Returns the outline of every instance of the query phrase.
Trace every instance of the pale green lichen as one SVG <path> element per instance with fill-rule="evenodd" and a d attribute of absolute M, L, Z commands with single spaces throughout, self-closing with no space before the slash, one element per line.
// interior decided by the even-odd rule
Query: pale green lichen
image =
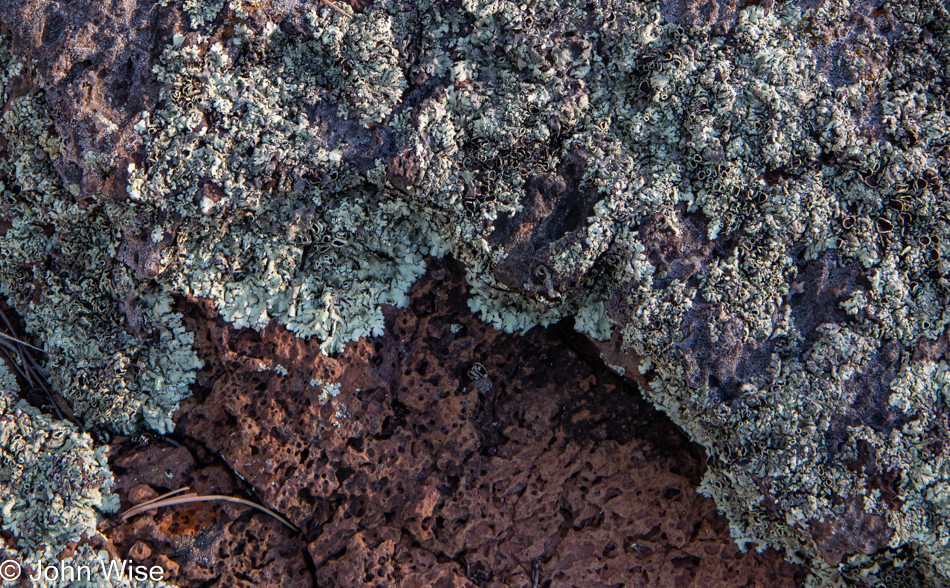
<path fill-rule="evenodd" d="M 326 404 L 330 398 L 335 398 L 341 393 L 341 385 L 338 383 L 326 383 L 317 378 L 312 378 L 309 383 L 311 387 L 318 387 L 322 389 L 318 397 L 318 402 L 321 404 Z M 337 418 L 342 418 L 346 414 L 338 412 L 336 415 Z M 345 410 L 343 407 L 338 410 Z"/>
<path fill-rule="evenodd" d="M 95 533 L 101 513 L 113 512 L 119 507 L 118 497 L 111 493 L 113 478 L 106 461 L 107 446 L 95 447 L 89 435 L 78 431 L 75 426 L 49 417 L 5 391 L 0 396 L 0 511 L 3 529 L 17 536 L 18 547 L 25 552 L 54 556 L 63 550 L 67 543 Z"/>
<path fill-rule="evenodd" d="M 791 3 L 745 7 L 728 36 L 665 23 L 657 3 L 466 0 L 458 5 L 387 0 L 348 18 L 325 6 L 255 30 L 241 23 L 228 44 L 209 42 L 212 15 L 237 7 L 201 3 L 186 7 L 199 33 L 176 34 L 156 62 L 162 108 L 145 113 L 135 126 L 144 143 L 145 159 L 129 169 L 131 201 L 77 210 L 50 165 L 62 148 L 43 122 L 31 126 L 40 98 L 21 98 L 4 116 L 7 125 L 26 125 L 5 168 L 27 203 L 45 205 L 49 221 L 30 216 L 32 207 L 8 197 L 3 286 L 35 330 L 64 351 L 52 354 L 56 387 L 88 413 L 121 428 L 151 399 L 158 414 L 169 414 L 194 368 L 185 351 L 190 342 L 166 304 L 172 292 L 206 297 L 236 326 L 260 328 L 275 319 L 303 337 L 317 336 L 330 354 L 357 338 L 383 332 L 381 304 L 404 305 L 427 256 L 450 253 L 467 266 L 471 309 L 499 329 L 520 332 L 568 318 L 595 339 L 608 339 L 616 328 L 652 379 L 646 395 L 708 451 L 710 462 L 702 487 L 730 519 L 733 536 L 744 546 L 774 546 L 812 565 L 818 582 L 833 580 L 836 566 L 823 561 L 811 525 L 842 516 L 840 499 L 856 500 L 893 530 L 888 558 L 907 548 L 933 576 L 950 578 L 949 530 L 944 506 L 950 449 L 930 449 L 946 427 L 936 403 L 945 403 L 942 361 L 910 360 L 922 339 L 944 338 L 948 323 L 950 219 L 946 196 L 947 118 L 941 77 L 910 79 L 908 72 L 946 70 L 950 48 L 947 11 L 937 2 L 887 4 L 884 9 L 913 42 L 864 33 L 840 50 L 857 75 L 834 83 L 820 66 L 821 35 L 846 22 L 849 2 L 827 2 L 812 11 Z M 493 239 L 493 227 L 524 212 L 526 185 L 536 177 L 563 174 L 580 160 L 583 164 L 573 189 L 593 200 L 567 238 L 550 239 L 532 283 L 512 287 L 495 273 L 511 253 Z M 163 397 L 155 380 L 108 371 L 120 358 L 94 364 L 119 391 L 113 399 L 66 375 L 95 363 L 77 351 L 59 316 L 91 321 L 118 299 L 141 315 L 142 331 L 168 330 L 167 348 L 143 365 L 159 365 L 172 391 Z M 745 375 L 732 399 L 685 357 L 706 336 L 713 347 L 726 341 L 772 358 L 768 369 Z M 800 272 L 832 258 L 852 276 L 830 307 L 849 318 L 805 327 L 792 302 L 807 284 Z M 906 419 L 899 431 L 851 417 L 885 350 L 898 346 L 904 355 L 887 400 Z M 65 280 L 36 263 L 75 244 L 110 269 L 110 280 Z M 864 474 L 847 467 L 860 447 L 871 447 L 880 469 L 901 472 L 896 510 Z M 694 271 L 668 266 L 648 228 L 672 242 L 691 234 L 696 241 Z M 133 273 L 108 261 L 124 246 L 155 258 Z M 52 294 L 35 317 L 24 309 L 31 279 Z M 366 161 L 366 151 L 381 158 L 396 154 L 407 164 L 397 182 L 387 161 Z M 854 557 L 838 570 L 850 575 L 877 575 Z M 136 340 L 115 325 L 97 325 L 126 347 Z M 390 151 L 369 146 L 371 132 L 394 145 Z M 867 114 L 881 104 L 880 126 Z M 915 44 L 926 28 L 931 44 Z M 411 99 L 410 79 L 423 96 Z"/>
<path fill-rule="evenodd" d="M 190 20 L 191 28 L 196 29 L 212 21 L 219 15 L 225 4 L 225 0 L 220 0 L 209 2 L 202 0 L 184 0 L 183 7 L 188 15 Z M 167 0 L 164 0 L 163 6 L 168 4 Z"/>
<path fill-rule="evenodd" d="M 29 330 L 41 335 L 49 360 L 50 381 L 88 425 L 107 424 L 119 431 L 132 432 L 144 421 L 161 433 L 173 429 L 171 418 L 181 399 L 190 395 L 188 388 L 201 364 L 191 348 L 193 335 L 184 331 L 180 315 L 171 310 L 172 296 L 136 279 L 132 270 L 115 259 L 130 255 L 130 219 L 136 210 L 120 208 L 107 200 L 80 208 L 73 196 L 65 191 L 53 163 L 64 156 L 63 142 L 54 134 L 41 97 L 29 94 L 9 103 L 0 123 L 0 134 L 8 138 L 8 156 L 0 161 L 0 169 L 15 182 L 4 187 L 0 199 L 0 211 L 10 226 L 0 240 L 0 288 L 24 319 Z M 3 60 L 14 61 L 7 46 Z M 8 64 L 7 71 L 22 69 Z"/>
<path fill-rule="evenodd" d="M 308 119 L 307 109 L 321 109 L 330 102 L 314 89 L 313 71 L 298 64 L 327 63 L 326 76 L 342 75 L 340 82 L 370 88 L 378 87 L 357 74 L 345 75 L 334 64 L 339 58 L 369 60 L 367 53 L 384 46 L 389 17 L 373 11 L 371 27 L 316 28 L 310 41 L 291 43 L 275 30 L 257 49 L 269 57 L 262 65 L 225 68 L 218 44 L 203 52 L 195 45 L 170 46 L 155 69 L 159 79 L 171 85 L 163 94 L 170 106 L 143 119 L 139 129 L 151 142 L 145 168 L 131 168 L 132 199 L 149 205 L 151 215 L 171 210 L 187 219 L 183 225 L 162 227 L 161 232 L 176 235 L 174 246 L 163 251 L 163 282 L 176 290 L 215 300 L 225 318 L 238 326 L 260 328 L 275 317 L 298 335 L 319 337 L 326 352 L 338 352 L 347 341 L 383 332 L 380 304 L 405 305 L 408 288 L 424 270 L 423 255 L 431 252 L 419 221 L 402 201 L 379 199 L 358 186 L 358 177 L 339 166 L 345 143 L 325 144 Z M 389 78 L 396 94 L 369 95 L 361 98 L 363 123 L 382 115 L 399 93 L 402 82 Z M 261 199 L 276 188 L 283 194 L 280 206 L 264 208 Z M 280 165 L 281 185 L 269 186 L 265 178 Z M 203 121 L 207 114 L 220 123 L 209 129 Z M 336 108 L 322 113 L 335 119 Z"/>
<path fill-rule="evenodd" d="M 11 394 L 17 394 L 19 391 L 19 386 L 15 375 L 10 370 L 6 362 L 4 361 L 0 361 L 0 390 L 4 390 Z"/>
<path fill-rule="evenodd" d="M 868 481 L 846 467 L 847 456 L 831 452 L 826 438 L 833 421 L 847 415 L 856 399 L 846 384 L 866 372 L 870 359 L 894 338 L 912 350 L 921 337 L 942 338 L 947 325 L 947 287 L 941 262 L 948 237 L 946 207 L 937 200 L 938 185 L 922 176 L 936 171 L 927 154 L 945 145 L 946 116 L 921 87 L 911 102 L 887 91 L 882 80 L 863 79 L 839 92 L 829 92 L 799 31 L 812 19 L 792 7 L 770 14 L 756 7 L 742 11 L 733 41 L 740 48 L 728 57 L 720 39 L 676 50 L 675 36 L 662 64 L 647 75 L 660 104 L 648 102 L 621 127 L 632 145 L 643 145 L 665 164 L 640 174 L 629 201 L 653 211 L 675 196 L 709 218 L 707 237 L 735 236 L 735 252 L 713 260 L 700 276 L 698 292 L 672 283 L 657 291 L 652 271 L 619 266 L 617 278 L 630 282 L 624 333 L 627 346 L 650 359 L 655 373 L 649 396 L 710 452 L 719 465 L 708 472 L 703 487 L 729 516 L 736 539 L 750 544 L 783 546 L 788 554 L 811 554 L 810 563 L 821 568 L 808 523 L 836 516 L 835 497 L 864 495 Z M 678 354 L 663 347 L 681 339 L 684 309 L 698 302 L 715 304 L 719 314 L 709 326 L 713 343 L 725 328 L 738 329 L 738 341 L 753 345 L 767 337 L 791 354 L 803 344 L 786 301 L 799 269 L 789 244 L 804 243 L 803 260 L 814 259 L 831 248 L 842 252 L 842 265 L 857 263 L 869 268 L 867 289 L 851 292 L 842 306 L 857 322 L 822 325 L 806 361 L 774 356 L 775 371 L 745 385 L 738 402 L 723 403 L 711 387 L 691 385 Z M 867 502 L 867 511 L 886 518 L 895 531 L 891 546 L 912 545 L 946 577 L 945 509 L 930 502 L 923 489 L 905 485 L 899 498 L 909 504 L 929 503 L 930 520 L 914 514 L 916 506 L 899 513 L 879 502 Z M 904 110 L 929 119 L 935 141 L 903 149 L 867 137 L 854 123 L 859 97 L 882 92 L 887 122 L 895 95 Z M 910 471 L 929 466 L 922 447 L 868 427 L 853 427 L 843 453 L 853 452 L 859 438 L 877 448 L 884 470 Z M 936 378 L 918 377 L 909 388 L 901 378 L 890 399 L 900 408 L 930 414 L 941 385 Z M 770 479 L 781 517 L 762 507 L 761 479 Z M 796 177 L 793 182 L 764 182 L 761 170 L 785 168 Z M 822 153 L 837 160 L 835 166 L 812 164 Z M 635 239 L 628 259 L 639 264 Z M 922 439 L 933 440 L 936 431 L 925 427 Z M 939 418 L 921 420 L 934 428 Z M 946 479 L 941 468 L 934 479 Z"/>
<path fill-rule="evenodd" d="M 599 296 L 595 293 L 590 295 L 578 311 L 575 321 L 575 329 L 579 332 L 585 333 L 598 341 L 607 341 L 611 339 L 613 328 L 617 324 L 609 315 L 606 307 L 605 296 Z"/>

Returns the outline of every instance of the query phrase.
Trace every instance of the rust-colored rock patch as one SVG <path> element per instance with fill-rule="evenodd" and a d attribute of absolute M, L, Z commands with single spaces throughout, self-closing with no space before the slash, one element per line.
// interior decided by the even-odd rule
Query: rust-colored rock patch
<path fill-rule="evenodd" d="M 278 521 L 250 508 L 225 502 L 203 502 L 154 509 L 104 530 L 121 557 L 131 559 L 139 565 L 158 566 L 165 571 L 167 579 L 182 587 L 235 588 L 257 586 L 278 586 L 292 588 L 311 588 L 313 584 L 303 540 Z M 187 486 L 200 495 L 219 494 L 253 499 L 228 468 L 218 463 L 201 464 L 189 449 L 157 440 L 146 446 L 136 446 L 128 442 L 118 443 L 111 464 L 117 479 L 114 491 L 121 497 L 123 510 L 166 492 Z M 198 448 L 194 452 L 203 458 L 205 452 Z"/>
<path fill-rule="evenodd" d="M 336 359 L 320 355 L 317 341 L 304 341 L 273 323 L 261 333 L 231 328 L 208 304 L 193 300 L 179 301 L 207 367 L 200 374 L 197 392 L 178 412 L 176 438 L 197 447 L 139 449 L 116 459 L 121 496 L 141 484 L 162 486 L 161 491 L 186 483 L 200 493 L 241 493 L 241 487 L 215 456 L 248 482 L 256 496 L 304 530 L 300 538 L 264 514 L 217 503 L 182 506 L 139 517 L 114 529 L 112 538 L 124 556 L 130 549 L 179 564 L 178 585 L 242 585 L 253 573 L 256 586 L 569 586 L 796 586 L 804 574 L 772 551 L 741 553 L 729 537 L 726 522 L 695 489 L 703 472 L 703 455 L 668 420 L 642 400 L 632 384 L 578 355 L 569 328 L 535 329 L 523 337 L 506 335 L 478 321 L 468 310 L 462 270 L 455 262 L 432 260 L 429 273 L 414 288 L 409 309 L 388 309 L 386 336 L 353 343 Z"/>

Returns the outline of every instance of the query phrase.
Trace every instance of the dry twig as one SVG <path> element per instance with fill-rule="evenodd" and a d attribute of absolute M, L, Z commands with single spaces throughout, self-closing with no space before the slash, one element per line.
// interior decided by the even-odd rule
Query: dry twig
<path fill-rule="evenodd" d="M 332 8 L 348 18 L 352 18 L 352 15 L 348 13 L 334 3 L 330 0 L 321 0 L 324 4 Z"/>

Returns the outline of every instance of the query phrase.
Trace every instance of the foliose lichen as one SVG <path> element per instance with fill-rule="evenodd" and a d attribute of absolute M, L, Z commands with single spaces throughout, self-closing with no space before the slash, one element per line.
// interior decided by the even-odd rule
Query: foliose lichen
<path fill-rule="evenodd" d="M 233 3 L 186 4 L 192 31 L 176 33 L 156 61 L 154 74 L 163 85 L 158 106 L 136 122 L 144 156 L 129 167 L 128 200 L 78 204 L 50 166 L 61 148 L 42 117 L 42 96 L 19 97 L 4 115 L 6 137 L 17 126 L 3 169 L 16 189 L 4 190 L 6 221 L 0 282 L 34 331 L 47 337 L 57 387 L 90 419 L 123 429 L 142 414 L 157 422 L 172 411 L 197 366 L 169 301 L 172 293 L 206 297 L 238 327 L 262 328 L 274 318 L 302 337 L 317 336 L 328 354 L 359 337 L 382 333 L 382 304 L 403 305 L 428 256 L 451 254 L 467 265 L 473 312 L 512 333 L 570 318 L 595 340 L 618 339 L 650 381 L 645 394 L 709 452 L 709 465 L 702 487 L 728 516 L 734 537 L 743 547 L 775 547 L 813 567 L 815 584 L 847 577 L 871 583 L 908 568 L 936 582 L 950 579 L 950 540 L 945 503 L 948 458 L 945 380 L 950 262 L 945 70 L 950 66 L 950 19 L 945 4 L 932 0 L 871 7 L 838 0 L 811 9 L 793 1 L 747 6 L 726 31 L 671 23 L 658 3 L 467 0 L 457 4 L 384 0 L 352 15 L 324 5 L 289 10 L 279 23 L 247 16 L 254 8 Z M 106 344 L 84 348 L 69 324 L 84 319 Z M 837 521 L 867 522 L 868 536 L 842 540 Z M 164 346 L 144 360 L 139 341 L 156 331 Z M 119 300 L 128 318 L 124 325 L 104 322 Z"/>
<path fill-rule="evenodd" d="M 113 478 L 106 461 L 106 446 L 95 447 L 89 435 L 78 431 L 75 426 L 44 415 L 5 389 L 0 396 L 0 504 L 3 530 L 15 534 L 19 549 L 39 557 L 53 557 L 63 550 L 67 543 L 95 533 L 102 513 L 114 512 L 118 507 L 118 497 L 111 493 Z"/>
<path fill-rule="evenodd" d="M 0 389 L 8 391 L 8 393 L 16 395 L 19 391 L 19 386 L 15 375 L 10 370 L 6 363 L 7 362 L 0 361 Z"/>
<path fill-rule="evenodd" d="M 121 209 L 107 200 L 79 205 L 52 165 L 65 151 L 46 114 L 42 95 L 30 94 L 9 101 L 0 123 L 0 132 L 6 139 L 6 157 L 0 159 L 0 169 L 7 179 L 0 194 L 0 211 L 9 226 L 2 237 L 0 257 L 0 290 L 23 317 L 29 330 L 42 336 L 49 359 L 48 369 L 52 383 L 88 425 L 106 424 L 121 432 L 135 431 L 143 420 L 162 433 L 172 429 L 171 417 L 181 399 L 191 394 L 188 389 L 201 363 L 191 349 L 192 335 L 183 329 L 180 315 L 171 311 L 171 295 L 135 278 L 133 270 L 120 260 L 140 255 L 130 245 L 134 240 L 126 228 L 135 210 Z M 24 64 L 11 56 L 8 37 L 3 39 L 0 62 L 8 78 L 19 74 Z"/>

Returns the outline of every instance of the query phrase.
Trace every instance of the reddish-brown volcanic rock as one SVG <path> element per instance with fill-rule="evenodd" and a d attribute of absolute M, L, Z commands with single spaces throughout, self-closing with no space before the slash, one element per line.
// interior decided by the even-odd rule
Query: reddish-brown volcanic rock
<path fill-rule="evenodd" d="M 176 585 L 227 588 L 259 586 L 279 586 L 283 588 L 310 588 L 313 584 L 302 539 L 278 521 L 250 508 L 223 502 L 206 502 L 156 509 L 135 517 L 105 532 L 122 557 L 128 557 L 139 564 L 160 566 Z M 219 464 L 200 466 L 189 450 L 159 441 L 145 447 L 133 447 L 127 443 L 117 446 L 111 465 L 116 474 L 115 492 L 123 499 L 123 510 L 134 505 L 130 502 L 148 491 L 146 486 L 163 493 L 186 485 L 200 495 L 215 494 L 246 497 L 231 471 Z"/>
<path fill-rule="evenodd" d="M 281 512 L 303 529 L 317 586 L 584 586 L 795 586 L 803 573 L 773 552 L 742 554 L 729 537 L 726 522 L 695 489 L 703 470 L 703 456 L 669 421 L 643 401 L 630 383 L 578 355 L 567 329 L 533 330 L 524 337 L 505 335 L 478 321 L 467 309 L 461 270 L 455 263 L 434 260 L 428 275 L 415 286 L 409 309 L 388 311 L 386 336 L 354 343 L 336 359 L 320 355 L 317 341 L 304 341 L 272 323 L 263 333 L 232 329 L 207 303 L 180 301 L 207 367 L 201 372 L 197 396 L 185 403 L 176 418 L 180 440 L 197 440 L 247 481 L 265 504 Z M 300 571 L 293 555 L 280 551 L 287 565 L 268 564 L 265 556 L 293 543 L 278 522 L 247 510 L 214 504 L 178 507 L 122 525 L 113 537 L 123 554 L 141 540 L 150 547 L 152 559 L 165 555 L 181 564 L 178 583 L 260 571 L 257 586 L 305 585 L 303 577 L 275 575 Z M 144 482 L 167 488 L 208 479 L 198 493 L 238 491 L 219 465 L 196 467 L 180 449 L 152 449 L 118 459 L 120 494 Z M 199 573 L 173 542 L 198 529 L 212 529 L 214 546 L 205 556 L 210 565 Z M 341 385 L 339 396 L 332 397 L 313 379 Z"/>

